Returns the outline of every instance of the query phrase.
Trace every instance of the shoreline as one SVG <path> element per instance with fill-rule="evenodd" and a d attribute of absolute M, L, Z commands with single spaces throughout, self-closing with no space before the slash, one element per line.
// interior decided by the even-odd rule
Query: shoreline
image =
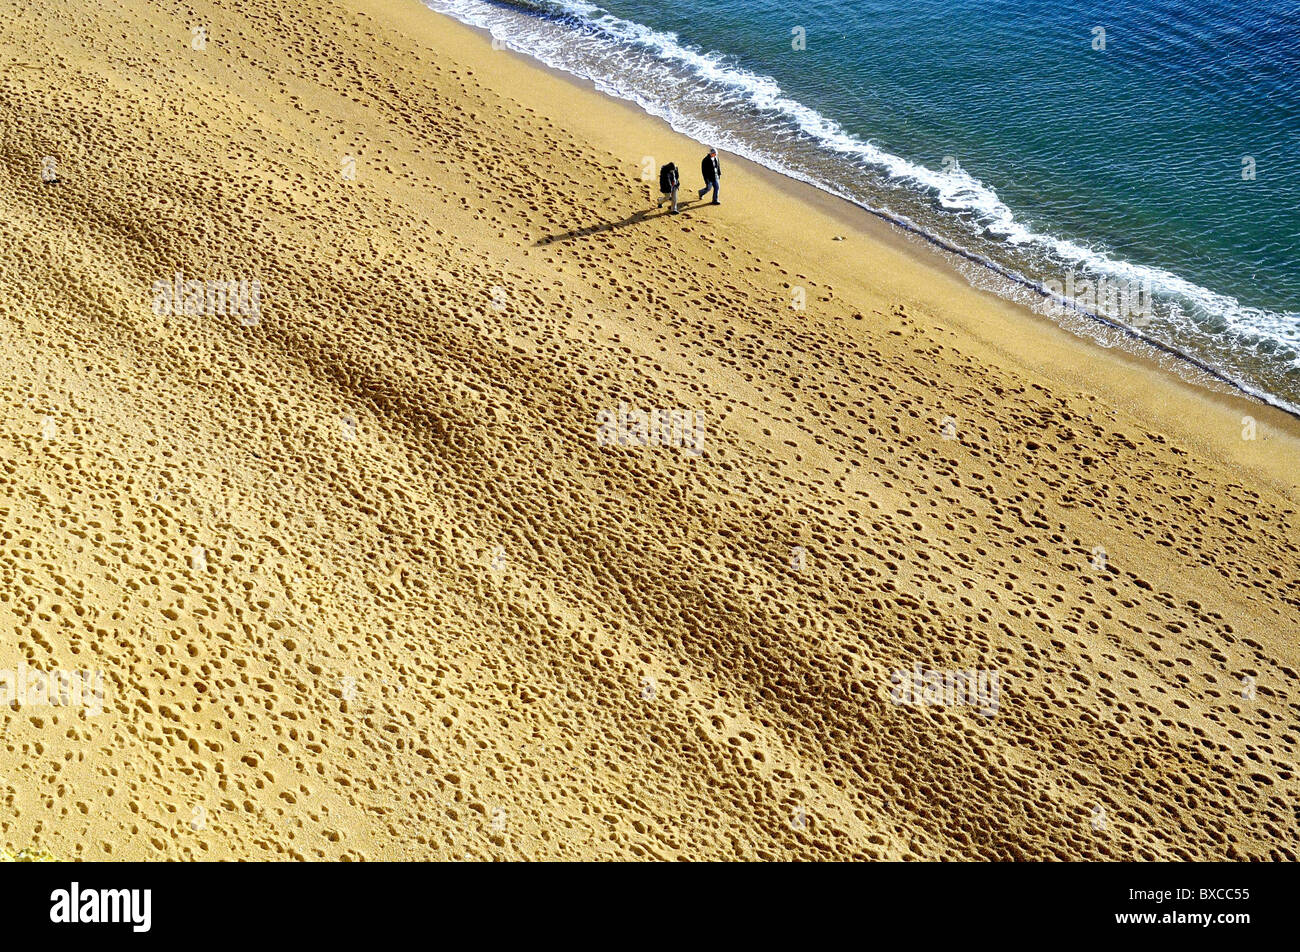
<path fill-rule="evenodd" d="M 1246 416 L 1257 415 L 1264 424 L 1286 438 L 1290 448 L 1300 457 L 1300 415 L 1210 369 L 1208 375 L 1196 358 L 1158 344 L 1153 346 L 1143 338 L 1101 316 L 1076 308 L 1087 320 L 1112 327 L 1152 351 L 1161 351 L 1204 376 L 1202 380 L 1190 380 L 1163 364 L 1151 353 L 1105 345 L 1096 338 L 1070 330 L 1058 321 L 990 290 L 973 286 L 953 263 L 959 257 L 984 269 L 978 257 L 948 250 L 943 240 L 919 230 L 904 229 L 886 217 L 865 206 L 788 175 L 741 155 L 726 155 L 727 161 L 803 207 L 814 209 L 873 242 L 882 244 L 947 282 L 954 281 L 1004 314 L 1016 315 L 1008 324 L 1022 332 L 1031 330 L 1054 349 L 1078 346 L 1108 371 L 1118 367 L 1154 376 L 1154 383 L 1143 383 L 1141 390 L 1158 390 L 1164 386 L 1190 397 L 1189 405 L 1211 406 Z M 505 47 L 493 52 L 509 58 L 525 72 L 536 71 L 615 109 L 619 114 L 656 125 L 667 136 L 687 140 L 664 120 L 631 101 L 601 92 L 591 80 L 549 65 L 524 52 Z M 464 22 L 413 0 L 418 8 L 491 45 L 490 31 Z M 1300 478 L 1290 478 L 1289 463 L 1272 471 L 1288 489 L 1300 489 Z M 1008 342 L 984 338 L 984 342 L 995 349 Z M 1025 280 L 1024 288 L 1037 291 L 1035 283 Z M 1161 422 L 1168 425 L 1172 419 L 1162 416 Z M 965 325 L 966 332 L 975 333 L 975 329 Z"/>
<path fill-rule="evenodd" d="M 1213 394 L 1216 386 L 1226 388 L 1242 399 L 1289 417 L 1293 434 L 1300 434 L 1300 407 L 1242 382 L 1217 366 L 1182 349 L 1150 337 L 1142 331 L 1075 303 L 1039 283 L 978 253 L 969 250 L 899 216 L 834 193 L 745 156 L 727 154 L 728 162 L 741 163 L 793 197 L 830 210 L 831 214 L 853 227 L 862 228 L 863 214 L 886 226 L 888 240 L 907 245 L 912 238 L 945 258 L 951 268 L 953 259 L 963 260 L 1008 283 L 1064 308 L 1097 326 L 1126 338 L 1129 344 L 1121 346 L 1127 355 L 1162 372 Z M 543 62 L 526 52 L 505 47 L 501 50 L 530 66 L 658 122 L 675 135 L 686 136 L 663 119 L 630 100 L 601 91 L 594 81 Z M 1093 340 L 1098 350 L 1113 349 L 1088 335 L 1065 327 L 1059 319 L 1044 315 L 1004 295 L 972 285 L 973 289 L 992 294 L 1040 318 L 1047 319 L 1072 336 Z M 493 38 L 488 29 L 461 21 L 453 15 L 425 7 L 435 14 L 447 18 L 489 41 Z M 1186 374 L 1200 375 L 1200 383 L 1159 364 L 1162 357 L 1178 362 Z M 886 237 L 877 230 L 876 239 Z"/>
<path fill-rule="evenodd" d="M 196 0 L 182 12 L 128 0 L 108 8 L 75 0 L 39 10 L 0 0 L 0 59 L 51 65 L 5 72 L 0 235 L 11 252 L 0 275 L 0 563 L 6 670 L 103 672 L 102 712 L 13 700 L 0 747 L 0 847 L 38 846 L 68 860 L 691 860 L 1294 860 L 1300 605 L 1296 420 L 1240 396 L 1207 391 L 972 286 L 946 258 L 830 195 L 726 155 L 721 207 L 689 200 L 671 217 L 641 175 L 644 156 L 678 162 L 688 195 L 699 147 L 631 104 L 607 98 L 412 0 Z M 258 281 L 257 315 L 153 307 L 158 280 Z M 907 704 L 891 694 L 897 672 L 915 673 Z M 60 185 L 38 177 L 45 155 L 58 158 Z"/>

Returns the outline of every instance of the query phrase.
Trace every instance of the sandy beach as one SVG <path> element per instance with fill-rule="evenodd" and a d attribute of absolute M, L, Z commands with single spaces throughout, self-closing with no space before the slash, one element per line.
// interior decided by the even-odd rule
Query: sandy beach
<path fill-rule="evenodd" d="M 1242 396 L 1208 390 L 970 286 L 940 254 L 852 207 L 725 154 L 721 206 L 694 201 L 704 147 L 631 107 L 543 69 L 412 0 L 277 0 L 0 3 L 0 692 L 0 849 L 44 848 L 61 860 L 1297 859 L 1300 632 L 1300 431 L 1294 419 Z M 656 209 L 658 165 L 672 159 L 683 169 L 683 213 Z M 60 674 L 80 703 L 53 703 Z"/>

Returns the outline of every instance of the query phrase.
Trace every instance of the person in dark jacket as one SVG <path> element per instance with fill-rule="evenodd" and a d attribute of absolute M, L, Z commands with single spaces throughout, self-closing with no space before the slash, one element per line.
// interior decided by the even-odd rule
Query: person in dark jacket
<path fill-rule="evenodd" d="M 713 198 L 711 204 L 716 205 L 720 204 L 719 197 L 721 171 L 716 149 L 710 148 L 708 155 L 703 159 L 701 167 L 706 186 L 698 191 L 698 197 L 702 199 L 711 188 L 713 192 Z"/>
<path fill-rule="evenodd" d="M 660 173 L 660 187 L 662 195 L 656 207 L 661 208 L 665 201 L 671 199 L 671 214 L 678 214 L 678 200 L 679 174 L 676 165 L 670 162 L 662 167 Z"/>

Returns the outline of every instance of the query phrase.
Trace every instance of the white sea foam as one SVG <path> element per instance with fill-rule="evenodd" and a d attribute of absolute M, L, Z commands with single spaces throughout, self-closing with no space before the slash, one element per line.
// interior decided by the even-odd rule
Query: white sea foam
<path fill-rule="evenodd" d="M 1215 361 L 1234 347 L 1249 350 L 1257 346 L 1294 353 L 1288 365 L 1300 370 L 1300 312 L 1276 312 L 1247 306 L 1168 271 L 1123 260 L 1081 242 L 1048 234 L 1027 225 L 1000 199 L 995 190 L 952 162 L 939 171 L 911 161 L 846 132 L 837 122 L 786 95 L 775 80 L 738 67 L 722 54 L 694 49 L 675 35 L 620 18 L 584 0 L 549 0 L 511 4 L 476 0 L 423 0 L 428 7 L 489 32 L 500 44 L 592 82 L 602 92 L 633 102 L 691 138 L 714 145 L 884 215 L 950 247 L 963 244 L 957 235 L 940 235 L 790 159 L 789 148 L 800 135 L 819 150 L 841 156 L 854 167 L 871 169 L 891 184 L 931 195 L 936 205 L 967 220 L 966 227 L 1078 273 L 1150 287 L 1160 305 L 1160 319 L 1137 332 L 1145 341 L 1186 353 L 1213 374 L 1251 394 L 1296 413 L 1300 409 L 1253 386 L 1236 367 L 1220 367 Z M 1217 338 L 1222 348 L 1212 356 L 1195 353 L 1194 341 Z M 733 120 L 744 113 L 757 114 L 761 125 L 749 133 Z M 995 268 L 1013 282 L 1027 281 L 1012 267 Z M 972 260 L 987 261 L 977 252 Z"/>

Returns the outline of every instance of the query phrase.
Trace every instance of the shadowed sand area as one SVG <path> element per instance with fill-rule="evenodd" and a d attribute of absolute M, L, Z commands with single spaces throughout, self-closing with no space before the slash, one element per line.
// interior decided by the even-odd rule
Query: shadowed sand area
<path fill-rule="evenodd" d="M 63 858 L 806 858 L 1296 858 L 1300 590 L 1295 509 L 1300 456 L 1293 421 L 1241 398 L 1205 393 L 1131 357 L 1099 349 L 966 284 L 941 261 L 860 214 L 724 156 L 723 204 L 657 213 L 641 159 L 676 160 L 689 198 L 703 150 L 660 123 L 537 68 L 410 0 L 0 3 L 0 667 L 104 671 L 104 712 L 10 704 L 0 727 L 0 847 L 37 843 Z M 998 672 L 999 709 L 891 703 L 891 673 L 914 666 Z M 596 414 L 620 406 L 699 413 L 705 452 L 598 443 Z M 154 313 L 154 281 L 257 279 L 261 318 Z M 40 181 L 44 156 L 57 159 L 58 183 Z"/>

